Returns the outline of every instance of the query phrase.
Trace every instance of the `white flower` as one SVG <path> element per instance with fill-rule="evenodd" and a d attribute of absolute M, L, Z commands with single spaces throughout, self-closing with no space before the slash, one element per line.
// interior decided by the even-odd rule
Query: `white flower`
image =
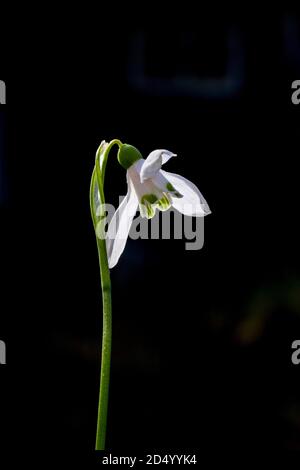
<path fill-rule="evenodd" d="M 147 158 L 143 159 L 135 147 L 123 145 L 132 151 L 133 148 L 136 152 L 134 159 L 134 163 L 129 166 L 126 159 L 127 176 L 128 190 L 127 194 L 112 218 L 107 231 L 106 242 L 109 265 L 110 268 L 114 267 L 117 263 L 125 247 L 133 218 L 139 206 L 140 213 L 142 217 L 153 218 L 157 209 L 164 211 L 168 209 L 172 206 L 184 215 L 200 217 L 210 214 L 209 206 L 196 186 L 190 181 L 179 175 L 161 170 L 163 164 L 176 155 L 170 151 L 161 149 L 151 152 Z"/>

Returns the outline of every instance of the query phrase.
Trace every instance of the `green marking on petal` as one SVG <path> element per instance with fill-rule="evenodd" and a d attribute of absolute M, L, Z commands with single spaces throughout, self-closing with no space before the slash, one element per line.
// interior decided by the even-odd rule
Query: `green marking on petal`
<path fill-rule="evenodd" d="M 143 205 L 146 201 L 147 202 L 151 204 L 155 204 L 158 200 L 157 196 L 154 194 L 146 194 L 142 197 L 141 201 Z"/>
<path fill-rule="evenodd" d="M 184 196 L 182 194 L 177 191 L 176 190 L 173 194 L 172 192 L 172 196 L 177 198 L 181 198 Z"/>
<path fill-rule="evenodd" d="M 141 215 L 149 219 L 153 218 L 155 214 L 155 210 L 157 203 L 158 199 L 156 195 L 154 194 L 146 194 L 141 198 L 140 209 Z"/>
<path fill-rule="evenodd" d="M 170 200 L 166 194 L 164 194 L 162 198 L 158 200 L 158 206 L 161 211 L 165 211 L 169 209 L 171 206 Z"/>
<path fill-rule="evenodd" d="M 166 185 L 167 190 L 171 193 L 172 196 L 178 198 L 182 198 L 183 196 L 182 194 L 178 192 L 170 182 L 169 181 Z"/>
<path fill-rule="evenodd" d="M 155 209 L 154 207 L 150 205 L 151 206 L 147 206 L 147 218 L 151 219 L 152 218 L 154 217 L 155 213 Z"/>
<path fill-rule="evenodd" d="M 145 204 L 140 204 L 140 213 L 142 217 L 147 217 L 145 218 L 150 219 L 154 217 L 155 213 L 155 206 L 152 205 L 146 202 Z"/>
<path fill-rule="evenodd" d="M 176 191 L 172 184 L 171 184 L 169 181 L 166 185 L 167 190 L 171 192 L 175 192 Z"/>

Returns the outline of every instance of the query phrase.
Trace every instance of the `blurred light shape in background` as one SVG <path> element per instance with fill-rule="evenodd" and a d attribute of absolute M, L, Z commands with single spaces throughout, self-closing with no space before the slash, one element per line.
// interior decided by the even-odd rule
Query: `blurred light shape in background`
<path fill-rule="evenodd" d="M 245 53 L 241 36 L 236 28 L 223 26 L 213 30 L 208 29 L 203 33 L 183 31 L 176 36 L 180 38 L 176 42 L 173 35 L 160 36 L 159 41 L 155 42 L 156 32 L 149 35 L 144 32 L 134 34 L 129 44 L 128 65 L 128 82 L 135 89 L 150 95 L 165 96 L 183 96 L 208 99 L 228 99 L 239 95 L 244 85 L 245 67 Z M 203 40 L 203 34 L 207 34 L 206 41 Z M 216 51 L 212 54 L 212 49 Z"/>
<path fill-rule="evenodd" d="M 300 18 L 290 15 L 286 15 L 284 22 L 284 41 L 285 51 L 288 62 L 290 66 L 292 66 L 295 72 L 300 71 Z M 299 78 L 295 76 L 294 79 Z"/>

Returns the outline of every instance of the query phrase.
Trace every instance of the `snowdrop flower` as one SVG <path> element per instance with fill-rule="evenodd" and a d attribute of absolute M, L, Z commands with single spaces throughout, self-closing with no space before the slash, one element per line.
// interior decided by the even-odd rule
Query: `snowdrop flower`
<path fill-rule="evenodd" d="M 200 217 L 210 214 L 209 206 L 196 186 L 191 182 L 182 176 L 162 170 L 162 166 L 171 158 L 177 155 L 165 149 L 153 150 L 145 160 L 135 147 L 123 143 L 118 152 L 119 163 L 127 170 L 127 176 L 128 192 L 112 218 L 107 231 L 106 240 L 107 253 L 110 269 L 116 265 L 125 247 L 132 222 L 138 208 L 142 217 L 153 218 L 157 210 L 166 211 L 172 206 L 184 215 Z"/>
<path fill-rule="evenodd" d="M 210 213 L 209 207 L 197 187 L 182 176 L 164 171 L 161 168 L 168 160 L 176 155 L 170 151 L 161 149 L 151 152 L 145 160 L 135 147 L 123 143 L 116 138 L 108 143 L 103 140 L 96 153 L 96 157 L 91 179 L 89 198 L 92 219 L 97 241 L 97 246 L 101 277 L 103 313 L 103 324 L 100 383 L 98 413 L 97 417 L 96 450 L 105 450 L 111 355 L 112 333 L 112 311 L 110 269 L 115 266 L 124 249 L 135 213 L 139 207 L 141 216 L 150 219 L 155 215 L 156 210 L 166 211 L 172 206 L 185 215 L 201 217 Z M 109 223 L 107 234 L 105 236 L 106 215 L 104 185 L 106 164 L 110 151 L 114 145 L 118 145 L 118 161 L 127 171 L 128 192 Z"/>

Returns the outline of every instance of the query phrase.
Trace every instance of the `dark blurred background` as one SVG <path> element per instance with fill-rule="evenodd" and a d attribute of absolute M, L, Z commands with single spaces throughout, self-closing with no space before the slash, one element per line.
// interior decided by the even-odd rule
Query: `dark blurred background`
<path fill-rule="evenodd" d="M 155 148 L 167 148 L 180 155 L 165 169 L 184 175 L 200 187 L 213 213 L 205 218 L 205 242 L 201 251 L 186 251 L 182 240 L 129 240 L 119 264 L 112 270 L 113 300 L 113 341 L 111 387 L 107 446 L 115 452 L 176 451 L 236 453 L 240 449 L 253 456 L 261 450 L 293 452 L 300 450 L 300 366 L 291 364 L 292 342 L 300 337 L 299 191 L 298 152 L 300 107 L 291 104 L 292 82 L 300 78 L 300 14 L 283 8 L 281 12 L 267 15 L 245 12 L 241 15 L 201 13 L 196 23 L 172 20 L 171 24 L 157 20 L 149 28 L 145 21 L 125 22 L 112 20 L 108 28 L 102 15 L 89 24 L 84 15 L 78 23 L 63 14 L 45 26 L 43 21 L 16 42 L 12 31 L 7 34 L 0 79 L 6 82 L 8 103 L 0 108 L 1 319 L 0 338 L 7 343 L 7 366 L 1 368 L 1 419 L 5 446 L 24 446 L 28 454 L 42 447 L 55 455 L 61 449 L 91 455 L 94 447 L 99 381 L 102 308 L 96 246 L 89 212 L 88 193 L 95 152 L 101 140 L 118 138 L 139 148 L 145 157 Z M 126 191 L 125 173 L 111 154 L 106 177 L 106 201 L 115 203 Z"/>

